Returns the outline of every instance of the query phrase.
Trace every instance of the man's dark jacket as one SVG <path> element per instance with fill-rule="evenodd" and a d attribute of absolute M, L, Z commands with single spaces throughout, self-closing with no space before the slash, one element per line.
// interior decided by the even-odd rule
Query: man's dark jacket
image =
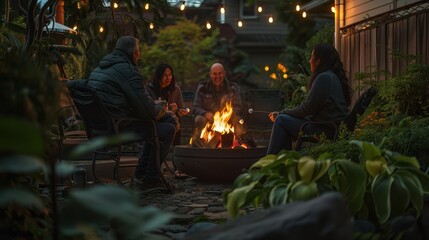
<path fill-rule="evenodd" d="M 116 48 L 112 53 L 106 56 L 100 61 L 99 65 L 91 74 L 89 78 L 89 84 L 98 94 L 105 105 L 114 117 L 136 117 L 144 120 L 153 119 L 158 119 L 163 113 L 162 105 L 154 104 L 153 100 L 148 93 L 144 84 L 143 79 L 138 70 L 131 60 L 131 56 L 129 56 L 124 52 Z"/>

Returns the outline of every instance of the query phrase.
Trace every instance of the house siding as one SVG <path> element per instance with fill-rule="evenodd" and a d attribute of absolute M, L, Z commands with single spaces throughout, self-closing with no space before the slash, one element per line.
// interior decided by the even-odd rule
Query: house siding
<path fill-rule="evenodd" d="M 409 5 L 409 9 L 404 9 L 405 1 L 396 1 L 397 7 L 402 4 L 402 9 L 384 12 L 380 18 L 375 17 L 367 19 L 371 24 L 361 29 L 360 25 L 364 25 L 367 23 L 360 21 L 341 28 L 342 32 L 341 40 L 340 53 L 345 68 L 352 85 L 356 90 L 355 97 L 362 92 L 358 89 L 365 84 L 355 77 L 356 73 L 361 72 L 373 72 L 376 70 L 386 71 L 391 74 L 396 75 L 406 70 L 408 63 L 406 59 L 396 58 L 392 54 L 397 51 L 403 56 L 410 55 L 417 56 L 417 63 L 422 64 L 429 64 L 429 1 L 407 1 L 407 3 L 414 2 L 415 4 Z M 368 7 L 369 2 L 375 2 L 382 4 L 388 2 L 383 0 L 377 1 L 359 1 L 346 2 L 356 8 L 361 8 L 361 16 L 365 15 L 364 7 Z M 345 7 L 345 18 L 356 13 L 347 11 L 354 8 L 350 7 Z M 385 79 L 385 75 L 379 75 L 376 80 L 379 81 Z M 373 4 L 367 11 L 373 11 L 375 5 Z M 396 16 L 403 15 L 395 18 L 387 18 L 384 16 Z M 415 8 L 415 11 L 409 11 Z"/>

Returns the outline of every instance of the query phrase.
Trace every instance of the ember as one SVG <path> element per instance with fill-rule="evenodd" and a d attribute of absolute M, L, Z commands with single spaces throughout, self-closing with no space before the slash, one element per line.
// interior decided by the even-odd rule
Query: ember
<path fill-rule="evenodd" d="M 231 102 L 227 102 L 225 107 L 221 111 L 217 111 L 214 115 L 214 119 L 213 123 L 208 122 L 201 132 L 200 136 L 196 136 L 198 137 L 190 140 L 190 144 L 194 146 L 206 147 L 211 148 L 234 148 L 239 147 L 244 148 L 248 148 L 248 146 L 244 144 L 239 144 L 236 139 L 234 133 L 234 127 L 229 122 L 233 114 L 233 108 Z M 243 124 L 244 120 L 241 119 L 238 123 Z"/>

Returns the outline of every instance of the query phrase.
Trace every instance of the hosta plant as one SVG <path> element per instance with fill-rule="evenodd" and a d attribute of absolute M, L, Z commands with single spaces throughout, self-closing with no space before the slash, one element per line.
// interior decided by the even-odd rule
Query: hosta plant
<path fill-rule="evenodd" d="M 360 164 L 347 159 L 335 157 L 331 154 L 327 153 L 320 155 L 317 159 L 307 156 L 302 156 L 298 153 L 293 151 L 283 151 L 276 155 L 268 155 L 258 161 L 250 168 L 249 172 L 241 175 L 235 181 L 232 189 L 225 194 L 226 207 L 231 216 L 237 216 L 250 206 L 257 207 L 262 206 L 266 208 L 291 202 L 312 199 L 327 191 L 337 191 L 343 194 L 352 215 L 371 220 L 369 216 L 375 216 L 376 223 L 383 224 L 397 216 L 411 214 L 418 216 L 423 206 L 423 194 L 429 192 L 429 177 L 420 170 L 417 159 L 382 149 L 368 142 L 351 141 L 361 149 Z"/>

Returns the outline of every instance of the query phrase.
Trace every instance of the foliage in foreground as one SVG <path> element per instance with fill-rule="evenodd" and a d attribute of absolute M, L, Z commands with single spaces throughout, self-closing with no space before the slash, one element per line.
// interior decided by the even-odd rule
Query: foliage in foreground
<path fill-rule="evenodd" d="M 293 151 L 283 151 L 276 155 L 268 155 L 254 164 L 249 171 L 236 179 L 232 190 L 225 195 L 226 206 L 231 216 L 238 216 L 240 212 L 250 206 L 257 207 L 262 206 L 266 208 L 295 201 L 304 201 L 317 197 L 327 191 L 337 191 L 343 194 L 350 210 L 351 214 L 360 218 L 367 219 L 377 224 L 383 225 L 393 218 L 402 215 L 412 215 L 418 217 L 423 205 L 423 193 L 429 193 L 429 176 L 422 172 L 416 158 L 402 155 L 385 149 L 381 149 L 371 143 L 356 141 L 351 141 L 351 143 L 358 146 L 361 151 L 360 162 L 356 163 L 348 159 L 338 158 L 328 153 L 322 154 L 316 159 L 306 156 L 302 156 L 298 153 Z"/>

